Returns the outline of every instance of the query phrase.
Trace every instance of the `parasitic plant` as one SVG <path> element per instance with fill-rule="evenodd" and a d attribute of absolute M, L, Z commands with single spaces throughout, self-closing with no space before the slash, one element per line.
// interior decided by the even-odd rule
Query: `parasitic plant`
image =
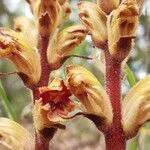
<path fill-rule="evenodd" d="M 81 115 L 93 121 L 99 131 L 104 132 L 106 147 L 107 150 L 125 150 L 127 140 L 135 136 L 142 125 L 149 120 L 150 104 L 149 96 L 150 88 L 150 77 L 148 76 L 139 82 L 128 92 L 123 100 L 121 94 L 121 82 L 123 67 L 129 56 L 135 40 L 138 25 L 138 21 L 143 0 L 97 0 L 97 3 L 86 1 L 80 1 L 78 4 L 78 13 L 82 25 L 74 25 L 62 30 L 61 30 L 65 20 L 67 19 L 71 12 L 70 6 L 68 0 L 27 0 L 30 6 L 32 12 L 35 17 L 34 21 L 22 16 L 15 19 L 14 30 L 6 28 L 0 28 L 0 58 L 6 58 L 13 62 L 16 67 L 16 72 L 21 78 L 25 85 L 32 91 L 33 97 L 33 115 L 35 131 L 34 139 L 28 132 L 16 123 L 4 118 L 0 118 L 0 133 L 2 137 L 2 144 L 7 147 L 10 136 L 12 136 L 11 145 L 14 150 L 20 141 L 21 143 L 19 150 L 25 149 L 48 150 L 50 141 L 56 133 L 58 129 L 65 129 L 65 122 L 70 119 L 78 115 Z M 60 68 L 67 59 L 72 55 L 74 48 L 80 44 L 85 38 L 88 33 L 91 37 L 94 45 L 104 53 L 105 77 L 105 89 L 91 72 L 79 65 L 73 65 L 67 66 L 66 70 L 67 80 L 65 81 L 58 77 L 55 77 L 50 81 L 51 72 Z M 73 95 L 78 98 L 78 101 L 74 101 L 70 98 Z M 18 131 L 24 132 L 24 136 L 17 134 Z M 87 58 L 82 56 L 80 58 Z M 80 110 L 78 113 L 76 110 Z"/>

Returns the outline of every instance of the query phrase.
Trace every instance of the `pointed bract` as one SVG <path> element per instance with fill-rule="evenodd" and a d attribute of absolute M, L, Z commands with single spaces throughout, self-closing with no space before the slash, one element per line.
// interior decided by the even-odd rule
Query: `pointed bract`
<path fill-rule="evenodd" d="M 134 136 L 137 132 L 140 126 L 141 126 L 147 121 L 150 119 L 149 112 L 150 114 L 150 76 L 147 76 L 142 80 L 137 83 L 128 93 L 124 99 L 122 105 L 122 123 L 125 134 L 130 137 Z"/>
<path fill-rule="evenodd" d="M 86 110 L 86 114 L 87 113 L 97 116 L 99 119 L 103 120 L 103 124 L 108 125 L 108 126 L 111 125 L 113 116 L 112 111 L 111 103 L 110 102 L 108 96 L 103 88 L 99 82 L 93 74 L 86 69 L 78 65 L 72 65 L 67 67 L 67 74 L 68 82 L 68 86 L 71 91 L 80 101 L 84 106 Z"/>

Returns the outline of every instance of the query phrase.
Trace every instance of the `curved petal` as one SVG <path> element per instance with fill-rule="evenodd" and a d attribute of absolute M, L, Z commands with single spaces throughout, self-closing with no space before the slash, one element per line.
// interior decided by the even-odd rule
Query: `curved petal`
<path fill-rule="evenodd" d="M 108 31 L 108 43 L 109 51 L 112 56 L 119 61 L 123 61 L 129 54 L 133 45 L 133 39 L 135 39 L 137 27 L 138 25 L 138 20 L 139 10 L 135 1 L 130 2 L 126 1 L 128 2 L 122 2 L 116 10 L 112 11 L 108 19 L 107 25 Z"/>
<path fill-rule="evenodd" d="M 82 2 L 78 3 L 78 11 L 81 22 L 83 23 L 90 33 L 92 37 L 92 39 L 96 47 L 103 48 L 105 46 L 107 39 L 107 38 L 106 20 L 107 20 L 105 13 L 99 8 L 97 4 L 90 2 L 84 1 L 80 1 Z"/>
<path fill-rule="evenodd" d="M 99 117 L 99 118 L 103 118 L 102 119 L 106 125 L 110 125 L 112 122 L 113 115 L 112 112 L 112 107 L 110 102 L 108 96 L 103 88 L 99 82 L 93 74 L 84 68 L 78 65 L 72 65 L 67 67 L 67 71 L 68 85 L 71 91 L 81 102 L 84 106 L 86 110 L 87 113 L 92 114 Z"/>
<path fill-rule="evenodd" d="M 142 125 L 148 120 L 150 119 L 150 76 L 147 76 L 147 77 L 137 83 L 128 93 L 124 99 L 122 105 L 122 122 L 123 128 L 127 136 L 132 136 L 137 133 L 138 128 Z"/>
<path fill-rule="evenodd" d="M 2 149 L 15 150 L 34 150 L 34 141 L 32 135 L 24 128 L 17 123 L 9 119 L 5 118 L 2 118 L 1 116 L 0 121 L 0 146 Z"/>
<path fill-rule="evenodd" d="M 25 84 L 30 85 L 37 83 L 40 77 L 41 71 L 40 62 L 40 58 L 38 54 L 35 49 L 31 47 L 26 39 L 23 35 L 22 33 L 18 33 L 10 29 L 2 28 L 0 28 L 0 58 L 7 58 L 12 61 L 15 65 L 18 71 L 18 73 L 23 80 Z"/>
<path fill-rule="evenodd" d="M 85 38 L 87 33 L 87 31 L 85 27 L 81 25 L 76 25 L 69 27 L 65 29 L 59 33 L 56 33 L 50 41 L 48 48 L 47 54 L 48 58 L 48 61 L 50 65 L 51 69 L 53 69 L 54 70 L 59 68 L 70 54 L 71 54 L 75 47 L 79 45 Z"/>

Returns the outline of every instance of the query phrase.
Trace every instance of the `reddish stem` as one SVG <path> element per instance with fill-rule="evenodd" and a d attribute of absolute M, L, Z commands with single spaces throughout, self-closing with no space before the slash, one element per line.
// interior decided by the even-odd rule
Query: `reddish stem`
<path fill-rule="evenodd" d="M 49 37 L 44 37 L 40 36 L 38 42 L 38 50 L 40 55 L 41 63 L 41 76 L 39 81 L 38 84 L 36 84 L 33 88 L 32 86 L 33 98 L 34 101 L 39 99 L 40 98 L 39 87 L 46 86 L 48 85 L 50 70 L 50 69 L 47 58 L 47 50 L 49 39 Z M 35 136 L 35 150 L 49 150 L 49 142 L 51 138 L 52 137 L 47 137 L 46 139 L 42 133 L 36 133 Z"/>
<path fill-rule="evenodd" d="M 106 86 L 107 94 L 108 94 L 112 105 L 113 111 L 113 122 L 112 126 L 109 131 L 106 131 L 105 133 L 106 149 L 109 150 L 125 150 L 126 140 L 125 135 L 122 128 L 121 121 L 121 62 L 119 62 L 113 58 L 110 54 L 108 50 L 105 51 L 106 65 Z"/>

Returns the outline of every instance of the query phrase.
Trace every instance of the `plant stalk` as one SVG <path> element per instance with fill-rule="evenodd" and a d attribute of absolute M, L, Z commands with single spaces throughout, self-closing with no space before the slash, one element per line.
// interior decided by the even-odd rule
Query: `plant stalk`
<path fill-rule="evenodd" d="M 125 150 L 126 144 L 126 140 L 125 135 L 122 128 L 121 121 L 121 62 L 118 61 L 113 58 L 110 54 L 108 50 L 105 51 L 106 67 L 106 90 L 111 102 L 113 110 L 113 122 L 111 128 L 107 131 L 105 133 L 106 149 L 109 150 Z"/>

